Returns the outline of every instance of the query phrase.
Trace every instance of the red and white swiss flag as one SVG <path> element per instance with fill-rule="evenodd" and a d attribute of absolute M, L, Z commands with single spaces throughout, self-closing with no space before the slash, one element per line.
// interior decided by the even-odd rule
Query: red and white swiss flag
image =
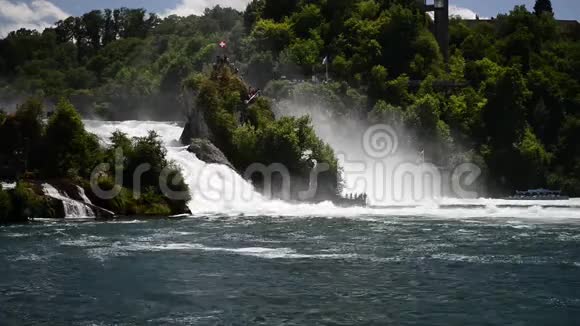
<path fill-rule="evenodd" d="M 227 48 L 227 43 L 225 41 L 221 41 L 219 44 L 220 48 Z"/>

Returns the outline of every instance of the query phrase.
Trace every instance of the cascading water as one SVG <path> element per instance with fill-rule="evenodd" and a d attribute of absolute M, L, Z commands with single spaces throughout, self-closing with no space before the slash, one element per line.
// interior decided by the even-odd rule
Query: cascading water
<path fill-rule="evenodd" d="M 145 137 L 151 129 L 158 133 L 166 147 L 168 159 L 173 161 L 181 167 L 185 181 L 189 185 L 192 199 L 188 206 L 193 213 L 210 213 L 237 212 L 242 213 L 248 210 L 255 209 L 266 202 L 262 196 L 254 190 L 253 186 L 228 167 L 217 164 L 208 164 L 200 160 L 193 154 L 187 151 L 187 147 L 180 146 L 178 140 L 183 128 L 174 123 L 148 122 L 136 121 L 114 122 L 85 121 L 86 130 L 95 134 L 106 144 L 112 133 L 118 130 L 132 137 Z"/>
<path fill-rule="evenodd" d="M 76 187 L 78 191 L 79 195 L 85 204 L 90 205 L 92 205 L 92 203 L 88 197 L 86 195 L 85 191 L 82 187 L 78 186 L 76 186 Z"/>
<path fill-rule="evenodd" d="M 497 208 L 501 205 L 514 203 L 502 200 L 486 199 L 463 200 L 459 199 L 442 199 L 437 203 L 430 202 L 405 208 L 339 208 L 330 203 L 312 204 L 293 204 L 276 200 L 268 200 L 254 190 L 252 186 L 237 173 L 226 166 L 202 162 L 178 142 L 183 128 L 176 123 L 141 121 L 107 122 L 99 121 L 85 121 L 85 126 L 88 131 L 96 135 L 106 144 L 113 132 L 118 130 L 132 137 L 145 137 L 151 129 L 158 133 L 166 147 L 168 158 L 176 163 L 182 170 L 186 183 L 189 185 L 192 197 L 189 207 L 193 214 L 198 216 L 210 214 L 232 216 L 242 215 L 249 216 L 263 216 L 306 217 L 311 216 L 361 218 L 375 218 L 379 216 L 422 216 L 440 218 L 462 219 L 468 217 L 481 217 L 500 218 L 517 216 L 523 218 L 551 219 L 555 216 L 563 218 L 580 218 L 580 210 L 555 208 L 544 209 L 540 206 L 553 204 L 549 202 L 519 202 L 527 207 L 517 208 Z M 460 207 L 453 209 L 441 209 L 441 205 L 463 205 L 472 207 Z M 580 205 L 580 200 L 571 200 L 568 205 Z"/>
<path fill-rule="evenodd" d="M 10 190 L 15 188 L 16 187 L 16 183 L 12 183 L 0 182 L 0 189 L 5 190 Z"/>
<path fill-rule="evenodd" d="M 42 184 L 43 191 L 46 196 L 59 200 L 63 203 L 64 207 L 65 214 L 65 218 L 96 218 L 94 211 L 90 207 L 85 204 L 70 198 L 65 194 L 57 190 L 56 188 L 49 184 Z M 85 194 L 83 189 L 79 187 L 79 192 L 86 204 L 91 204 Z"/>

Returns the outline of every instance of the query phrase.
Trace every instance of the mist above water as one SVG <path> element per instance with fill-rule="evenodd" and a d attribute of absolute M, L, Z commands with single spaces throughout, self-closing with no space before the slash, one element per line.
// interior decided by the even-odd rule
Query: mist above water
<path fill-rule="evenodd" d="M 308 106 L 300 105 L 288 100 L 277 102 L 275 111 L 278 116 L 291 116 L 295 117 L 310 116 L 315 130 L 319 137 L 333 148 L 343 168 L 344 190 L 343 195 L 366 193 L 372 205 L 423 204 L 437 202 L 444 198 L 445 188 L 443 180 L 435 180 L 441 177 L 441 173 L 437 167 L 424 161 L 423 149 L 415 149 L 406 142 L 407 136 L 402 134 L 402 128 L 386 125 L 372 125 L 356 113 L 347 115 L 340 115 L 330 109 L 318 105 Z"/>

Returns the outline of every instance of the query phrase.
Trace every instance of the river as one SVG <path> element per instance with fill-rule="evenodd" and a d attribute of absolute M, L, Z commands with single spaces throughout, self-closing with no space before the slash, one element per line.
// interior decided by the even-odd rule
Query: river
<path fill-rule="evenodd" d="M 216 215 L 169 221 L 66 222 L 4 227 L 0 229 L 0 325 L 167 325 L 417 325 L 577 325 L 580 318 L 580 225 L 574 221 L 554 223 L 527 220 L 467 218 L 458 220 L 416 216 L 296 217 L 236 217 Z"/>
<path fill-rule="evenodd" d="M 523 207 L 505 207 L 507 201 L 488 199 L 460 200 L 450 199 L 421 203 L 415 207 L 381 208 L 338 208 L 329 203 L 315 205 L 287 203 L 265 199 L 237 174 L 225 167 L 203 163 L 176 142 L 182 130 L 177 124 L 133 121 L 119 122 L 84 121 L 88 130 L 98 135 L 104 143 L 117 128 L 133 137 L 145 136 L 150 129 L 159 133 L 167 149 L 169 158 L 181 167 L 193 197 L 189 205 L 193 215 L 177 220 L 135 220 L 99 222 L 80 216 L 82 220 L 40 221 L 32 224 L 0 227 L 0 325 L 427 325 L 577 325 L 580 321 L 580 208 L 580 200 L 576 199 L 550 208 L 543 202 L 509 202 Z"/>

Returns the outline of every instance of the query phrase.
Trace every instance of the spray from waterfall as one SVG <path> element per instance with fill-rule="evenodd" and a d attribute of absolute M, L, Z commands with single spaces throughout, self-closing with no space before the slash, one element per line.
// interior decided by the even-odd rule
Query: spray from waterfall
<path fill-rule="evenodd" d="M 435 185 L 439 180 L 428 180 L 438 175 L 435 167 L 424 162 L 424 156 L 421 150 L 410 147 L 405 143 L 406 135 L 402 135 L 402 129 L 387 125 L 370 125 L 368 121 L 361 119 L 355 114 L 347 116 L 339 116 L 332 110 L 319 105 L 300 105 L 288 100 L 276 103 L 275 110 L 276 116 L 290 116 L 299 117 L 308 115 L 318 136 L 333 148 L 343 169 L 344 189 L 344 195 L 366 193 L 372 205 L 406 205 L 429 204 L 443 198 L 443 190 Z"/>

